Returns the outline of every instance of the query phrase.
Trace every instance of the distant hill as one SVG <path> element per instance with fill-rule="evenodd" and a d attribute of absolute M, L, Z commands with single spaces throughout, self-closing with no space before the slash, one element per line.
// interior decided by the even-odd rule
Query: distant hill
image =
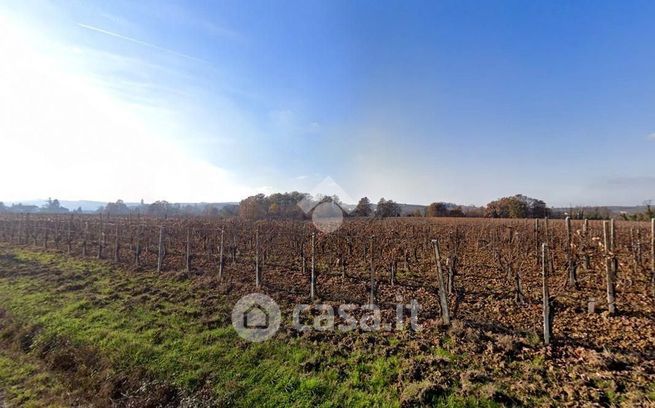
<path fill-rule="evenodd" d="M 71 211 L 74 211 L 81 207 L 83 212 L 95 212 L 100 208 L 106 206 L 108 202 L 89 200 L 60 200 L 60 205 L 65 208 Z M 207 207 L 211 207 L 219 209 L 219 210 L 228 205 L 238 205 L 238 202 L 229 202 L 207 203 L 204 202 L 200 203 L 170 203 L 173 204 L 179 204 L 180 207 L 190 206 L 203 209 Z M 39 209 L 47 203 L 47 199 L 38 199 L 34 200 L 12 201 L 4 202 L 7 206 L 20 203 L 27 206 L 37 206 Z M 136 208 L 142 205 L 138 202 L 124 202 L 130 208 Z M 151 203 L 144 203 L 147 205 Z"/>
<path fill-rule="evenodd" d="M 401 215 L 404 216 L 411 214 L 415 212 L 418 210 L 424 213 L 426 207 L 425 205 L 405 204 L 400 204 L 401 210 Z"/>
<path fill-rule="evenodd" d="M 105 202 L 88 200 L 60 200 L 60 205 L 63 207 L 73 211 L 81 207 L 83 212 L 95 212 L 99 208 L 104 206 L 108 203 Z M 34 205 L 40 208 L 47 203 L 47 199 L 38 199 L 34 200 L 15 201 L 6 203 L 4 204 L 8 205 L 21 203 L 24 205 Z M 129 207 L 136 207 L 140 205 L 139 203 L 125 203 Z"/>
<path fill-rule="evenodd" d="M 587 212 L 590 212 L 596 209 L 606 209 L 610 214 L 615 215 L 619 215 L 623 213 L 630 214 L 642 213 L 646 211 L 646 206 L 581 206 L 577 207 L 554 207 L 550 209 L 556 213 L 568 213 L 572 209 L 574 210 L 583 209 Z"/>

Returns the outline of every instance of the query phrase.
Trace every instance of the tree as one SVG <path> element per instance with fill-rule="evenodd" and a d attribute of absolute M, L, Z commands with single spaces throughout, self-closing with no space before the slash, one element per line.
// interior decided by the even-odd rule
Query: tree
<path fill-rule="evenodd" d="M 448 216 L 448 209 L 445 203 L 441 202 L 434 202 L 430 204 L 429 204 L 427 208 L 426 209 L 426 217 L 443 217 Z"/>
<path fill-rule="evenodd" d="M 527 203 L 519 198 L 513 197 L 508 200 L 509 212 L 509 218 L 527 218 L 529 213 L 529 208 Z"/>
<path fill-rule="evenodd" d="M 545 202 L 541 200 L 534 200 L 531 205 L 531 217 L 534 218 L 543 218 L 549 215 L 549 212 Z"/>
<path fill-rule="evenodd" d="M 399 217 L 401 214 L 401 209 L 400 205 L 396 203 L 392 200 L 386 200 L 382 197 L 377 204 L 377 208 L 375 212 L 376 217 L 384 218 L 389 217 Z"/>
<path fill-rule="evenodd" d="M 541 218 L 548 215 L 546 204 L 542 201 L 518 194 L 511 197 L 504 197 L 489 203 L 485 210 L 485 216 L 495 218 Z"/>
<path fill-rule="evenodd" d="M 485 209 L 484 207 L 480 207 L 470 206 L 472 207 L 467 207 L 465 211 L 463 210 L 465 214 L 466 217 L 472 217 L 476 218 L 485 216 Z"/>
<path fill-rule="evenodd" d="M 239 207 L 239 213 L 240 217 L 251 220 L 255 220 L 265 218 L 267 214 L 267 211 L 270 205 L 268 200 L 264 194 L 257 194 L 257 195 L 248 197 L 240 202 Z"/>
<path fill-rule="evenodd" d="M 66 208 L 62 207 L 58 199 L 54 199 L 49 198 L 46 204 L 45 203 L 41 209 L 42 212 L 51 213 L 66 213 L 70 211 Z"/>
<path fill-rule="evenodd" d="M 3 202 L 0 202 L 0 212 L 5 212 L 7 211 L 7 207 L 5 206 Z"/>
<path fill-rule="evenodd" d="M 218 211 L 218 216 L 222 218 L 228 218 L 237 216 L 239 212 L 239 207 L 236 205 L 228 204 L 230 205 L 226 205 Z"/>
<path fill-rule="evenodd" d="M 162 201 L 157 201 L 147 206 L 146 213 L 149 215 L 168 217 L 167 216 L 176 214 L 180 212 L 180 208 L 179 204 L 171 204 L 164 200 L 160 200 Z"/>
<path fill-rule="evenodd" d="M 15 203 L 9 208 L 9 212 L 16 213 L 35 213 L 39 211 L 39 207 L 35 205 L 24 205 L 21 203 L 15 204 Z"/>
<path fill-rule="evenodd" d="M 301 201 L 306 201 L 311 204 L 306 209 L 307 213 L 319 203 L 312 200 L 310 196 L 306 194 L 293 191 L 290 193 L 276 193 L 269 196 L 262 194 L 251 196 L 241 201 L 239 205 L 239 217 L 247 219 L 280 218 L 304 219 L 306 215 L 300 205 Z M 338 200 L 338 197 L 326 197 L 330 200 Z"/>
<path fill-rule="evenodd" d="M 359 201 L 355 209 L 351 213 L 352 216 L 359 217 L 370 217 L 373 212 L 371 204 L 368 197 L 362 197 Z"/>
<path fill-rule="evenodd" d="M 268 209 L 268 215 L 271 217 L 278 218 L 282 215 L 281 213 L 281 209 L 280 205 L 276 202 L 272 202 L 274 203 L 271 203 Z"/>
<path fill-rule="evenodd" d="M 104 207 L 104 212 L 109 215 L 126 215 L 130 213 L 130 209 L 123 201 L 119 199 L 114 203 L 109 203 Z"/>
<path fill-rule="evenodd" d="M 655 218 L 655 211 L 652 209 L 651 202 L 652 201 L 648 200 L 644 202 L 645 207 L 646 205 L 646 210 L 644 214 L 644 217 L 646 221 L 651 220 L 649 219 Z"/>
<path fill-rule="evenodd" d="M 456 206 L 458 207 L 453 208 L 448 212 L 448 216 L 453 217 L 465 217 L 465 215 L 461 207 L 460 206 Z"/>

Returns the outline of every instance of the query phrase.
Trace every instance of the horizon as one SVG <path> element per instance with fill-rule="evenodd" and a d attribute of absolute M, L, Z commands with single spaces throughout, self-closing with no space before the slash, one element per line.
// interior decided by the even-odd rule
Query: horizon
<path fill-rule="evenodd" d="M 6 206 L 13 205 L 32 205 L 41 206 L 48 203 L 49 199 L 56 200 L 62 203 L 90 203 L 101 205 L 96 210 L 107 204 L 119 202 L 119 200 L 129 206 L 137 206 L 141 204 L 141 200 L 124 200 L 120 199 L 107 201 L 88 199 L 70 199 L 54 197 L 47 199 L 16 200 L 6 201 L 0 200 L 0 203 L 4 203 Z M 370 203 L 374 206 L 378 204 L 379 199 L 386 199 L 391 200 L 401 205 L 426 207 L 434 203 L 442 203 L 467 208 L 485 208 L 489 203 L 480 204 L 468 203 L 462 203 L 446 201 L 434 201 L 427 203 L 401 202 L 397 201 L 392 198 L 381 197 L 377 200 L 370 197 L 360 197 L 370 199 Z M 546 201 L 547 208 L 556 209 L 579 208 L 614 208 L 621 207 L 638 209 L 643 208 L 652 203 L 648 201 L 631 205 L 579 205 L 561 206 L 551 205 Z M 166 201 L 174 205 L 203 205 L 228 204 L 239 205 L 241 201 L 248 197 L 243 197 L 242 199 L 233 201 L 179 201 L 157 200 L 150 201 L 144 200 L 142 205 L 149 205 L 161 201 Z M 359 199 L 349 202 L 341 201 L 343 205 L 356 206 Z M 70 210 L 74 210 L 77 208 L 69 208 L 62 204 L 60 205 Z M 317 196 L 310 194 L 315 200 Z M 282 192 L 282 194 L 290 193 L 292 192 Z M 511 196 L 521 195 L 519 193 Z M 499 196 L 497 199 L 504 198 Z M 87 209 L 83 211 L 92 211 Z M 304 194 L 308 193 L 299 192 Z"/>
<path fill-rule="evenodd" d="M 170 202 L 235 202 L 258 193 L 309 191 L 329 177 L 350 197 L 388 198 L 400 203 L 423 205 L 438 201 L 480 206 L 501 197 L 522 194 L 543 200 L 551 207 L 639 206 L 655 197 L 655 118 L 652 111 L 655 101 L 655 51 L 648 45 L 655 34 L 651 16 L 655 14 L 655 4 L 646 2 L 552 2 L 532 5 L 519 2 L 412 4 L 330 2 L 184 4 L 180 1 L 54 3 L 42 1 L 11 1 L 0 4 L 0 51 L 5 57 L 0 69 L 0 165 L 3 198 L 13 203 L 45 192 L 54 197 L 94 197 L 98 202 L 166 200 Z"/>

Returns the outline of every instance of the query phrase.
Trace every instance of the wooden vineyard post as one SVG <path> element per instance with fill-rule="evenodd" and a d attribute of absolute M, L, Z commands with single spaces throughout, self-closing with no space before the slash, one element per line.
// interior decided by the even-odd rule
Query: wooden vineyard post
<path fill-rule="evenodd" d="M 550 271 L 555 271 L 554 258 L 550 250 L 551 240 L 550 241 L 550 236 L 549 217 L 545 217 L 544 222 L 544 235 L 545 233 L 544 242 L 549 246 L 548 257 L 548 267 Z"/>
<path fill-rule="evenodd" d="M 70 255 L 72 251 L 72 239 L 71 230 L 72 218 L 72 214 L 68 221 L 67 230 L 67 254 Z"/>
<path fill-rule="evenodd" d="M 29 225 L 30 227 L 29 218 L 29 213 L 25 215 L 25 229 L 24 227 L 25 233 L 25 239 L 24 243 L 27 245 L 29 245 L 29 239 L 30 237 L 29 232 L 30 234 Z"/>
<path fill-rule="evenodd" d="M 588 219 L 585 218 L 583 224 L 583 241 L 584 243 L 583 248 L 584 252 L 583 257 L 583 266 L 585 270 L 585 271 L 589 271 L 590 267 L 590 256 L 588 252 L 588 247 L 587 249 L 588 244 L 589 224 Z"/>
<path fill-rule="evenodd" d="M 306 263 L 305 244 L 304 237 L 301 237 L 299 245 L 299 251 L 301 270 L 301 274 L 304 278 L 306 271 Z"/>
<path fill-rule="evenodd" d="M 135 250 L 134 257 L 135 255 L 134 261 L 137 268 L 140 266 L 140 257 L 142 249 L 141 248 L 141 243 L 142 227 L 139 225 L 137 228 L 135 240 Z"/>
<path fill-rule="evenodd" d="M 535 217 L 534 224 L 534 229 L 535 251 L 535 256 L 536 264 L 539 265 L 540 261 L 540 252 L 539 231 L 539 219 Z"/>
<path fill-rule="evenodd" d="M 607 288 L 606 290 L 607 296 L 608 310 L 610 314 L 616 314 L 615 299 L 615 291 L 614 282 L 615 276 L 614 269 L 613 244 L 613 240 L 610 236 L 612 232 L 607 221 L 603 221 L 603 228 L 604 241 L 605 255 L 606 277 Z"/>
<path fill-rule="evenodd" d="M 102 221 L 101 221 L 99 230 L 98 243 L 98 248 L 97 259 L 101 259 L 103 255 L 103 247 L 105 239 L 104 228 Z"/>
<path fill-rule="evenodd" d="M 17 244 L 20 245 L 21 243 L 21 234 L 22 224 L 22 220 L 19 216 L 17 223 Z"/>
<path fill-rule="evenodd" d="M 164 227 L 160 226 L 159 236 L 158 243 L 158 255 L 157 268 L 157 272 L 160 273 L 162 269 L 163 257 L 163 249 L 164 251 L 163 245 Z"/>
<path fill-rule="evenodd" d="M 567 257 L 568 279 L 568 285 L 576 289 L 577 289 L 577 285 L 576 270 L 577 267 L 574 258 L 572 236 L 571 220 L 568 215 L 565 220 L 566 227 L 567 241 Z"/>
<path fill-rule="evenodd" d="M 32 228 L 32 232 L 34 233 L 33 239 L 34 237 L 34 246 L 37 246 L 38 242 L 37 238 L 39 237 L 39 222 L 36 220 L 34 220 L 34 228 Z M 59 236 L 57 234 L 57 225 L 59 224 L 56 220 L 55 223 L 55 249 L 57 246 L 57 244 Z M 47 221 L 43 223 L 47 226 L 48 222 Z"/>
<path fill-rule="evenodd" d="M 315 259 L 315 248 L 316 250 L 315 241 L 315 233 L 312 233 L 311 240 L 311 265 L 310 288 L 310 298 L 312 301 L 315 299 L 316 291 L 316 272 L 315 268 L 316 264 Z"/>
<path fill-rule="evenodd" d="M 643 258 L 643 255 L 641 243 L 641 229 L 637 229 L 637 264 L 641 270 L 641 268 L 642 263 L 641 262 Z"/>
<path fill-rule="evenodd" d="M 641 268 L 642 264 L 642 252 L 641 229 L 637 229 L 637 238 L 636 236 L 637 241 L 636 254 L 636 259 L 637 257 L 636 263 L 639 268 Z"/>
<path fill-rule="evenodd" d="M 610 222 L 610 226 L 611 236 L 610 234 L 611 241 L 610 245 L 611 253 L 611 268 L 612 274 L 613 288 L 615 287 L 618 274 L 619 265 L 618 262 L 618 258 L 616 254 L 616 249 L 617 245 L 616 236 L 615 220 L 611 218 Z M 617 307 L 614 307 L 615 312 Z"/>
<path fill-rule="evenodd" d="M 190 228 L 187 228 L 186 238 L 186 242 L 185 263 L 185 270 L 186 272 L 190 272 L 190 267 L 191 267 L 190 263 L 191 253 L 190 255 L 191 250 L 191 246 L 190 242 L 191 236 Z"/>
<path fill-rule="evenodd" d="M 654 218 L 652 219 L 651 220 L 651 283 L 653 294 L 654 297 L 655 295 L 655 218 Z"/>
<path fill-rule="evenodd" d="M 543 242 L 542 247 L 542 297 L 543 303 L 542 302 L 543 319 L 543 336 L 545 345 L 549 345 L 551 340 L 551 328 L 550 301 L 548 283 L 548 277 L 549 253 L 547 244 Z"/>
<path fill-rule="evenodd" d="M 83 234 L 82 251 L 82 256 L 85 257 L 87 256 L 87 246 L 88 226 L 88 222 L 85 222 Z"/>
<path fill-rule="evenodd" d="M 48 249 L 48 225 L 47 221 L 46 221 L 44 229 L 44 246 L 43 244 L 44 250 L 46 250 Z"/>
<path fill-rule="evenodd" d="M 22 228 L 22 230 L 24 237 L 22 237 L 20 242 L 23 244 L 28 245 L 30 236 L 29 235 L 29 214 L 25 214 L 24 217 Z"/>
<path fill-rule="evenodd" d="M 610 250 L 613 254 L 615 250 L 615 241 L 616 237 L 615 228 L 615 223 L 614 219 L 610 219 Z"/>
<path fill-rule="evenodd" d="M 370 260 L 370 291 L 369 304 L 376 304 L 376 278 L 375 274 L 374 253 L 374 236 L 370 236 L 370 246 L 369 250 Z"/>
<path fill-rule="evenodd" d="M 224 261 L 223 257 L 224 251 L 224 231 L 225 230 L 221 229 L 220 239 L 219 258 L 219 267 L 218 276 L 219 280 L 222 280 L 223 275 Z"/>
<path fill-rule="evenodd" d="M 261 284 L 260 270 L 259 259 L 259 227 L 256 227 L 255 242 L 255 273 L 256 287 L 259 288 Z"/>
<path fill-rule="evenodd" d="M 114 262 L 118 263 L 120 258 L 119 256 L 120 246 L 119 225 L 117 221 L 115 228 L 115 235 L 114 240 L 115 238 L 114 245 Z"/>
<path fill-rule="evenodd" d="M 640 229 L 635 230 L 635 228 L 631 226 L 630 231 L 630 245 L 633 258 L 633 272 L 636 277 L 639 272 L 639 270 L 641 263 L 641 259 L 640 255 L 641 249 L 641 242 Z"/>
<path fill-rule="evenodd" d="M 450 319 L 448 307 L 448 298 L 447 298 L 440 255 L 440 251 L 438 239 L 433 239 L 432 242 L 434 247 L 437 270 L 440 302 L 442 318 L 443 324 L 448 325 L 450 324 Z"/>
<path fill-rule="evenodd" d="M 23 228 L 24 236 L 24 240 L 20 241 L 24 244 L 27 245 L 29 244 L 29 214 L 25 214 L 25 218 Z"/>

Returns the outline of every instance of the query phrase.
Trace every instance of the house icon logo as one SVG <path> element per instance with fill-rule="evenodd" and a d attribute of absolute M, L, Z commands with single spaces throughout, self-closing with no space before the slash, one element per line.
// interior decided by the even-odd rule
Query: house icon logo
<path fill-rule="evenodd" d="M 310 191 L 308 195 L 297 204 L 306 215 L 310 216 L 315 227 L 320 231 L 327 234 L 334 232 L 340 228 L 344 221 L 344 217 L 348 212 L 344 208 L 344 203 L 352 203 L 355 201 L 330 177 L 326 177 Z"/>
<path fill-rule="evenodd" d="M 269 326 L 269 316 L 267 310 L 266 310 L 258 304 L 252 304 L 246 311 L 243 315 L 243 326 L 248 329 L 267 329 Z"/>
<path fill-rule="evenodd" d="M 281 322 L 281 313 L 278 305 L 273 299 L 266 295 L 258 293 L 254 293 L 245 296 L 240 299 L 234 307 L 232 311 L 232 324 L 239 336 L 249 341 L 258 342 L 264 341 L 270 338 L 276 333 L 280 326 Z"/>

